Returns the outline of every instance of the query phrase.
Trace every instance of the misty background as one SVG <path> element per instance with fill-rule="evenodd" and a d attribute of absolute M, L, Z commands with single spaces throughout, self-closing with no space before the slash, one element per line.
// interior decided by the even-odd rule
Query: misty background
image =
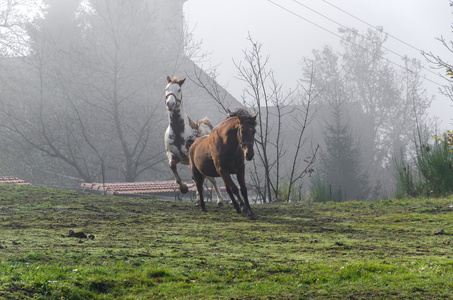
<path fill-rule="evenodd" d="M 385 57 L 399 65 L 402 55 L 418 59 L 426 69 L 422 70 L 421 74 L 428 79 L 423 82 L 430 95 L 436 95 L 429 109 L 430 114 L 437 117 L 445 130 L 451 126 L 451 102 L 449 98 L 438 93 L 439 85 L 446 84 L 444 70 L 432 69 L 432 65 L 428 64 L 421 52 L 432 52 L 442 57 L 447 57 L 452 53 L 436 40 L 444 36 L 448 41 L 451 35 L 452 12 L 448 0 L 442 0 L 433 2 L 421 0 L 407 0 L 393 1 L 389 0 L 373 1 L 350 0 L 346 1 L 336 0 L 323 1 L 291 0 L 272 1 L 251 0 L 245 1 L 235 0 L 222 2 L 205 0 L 185 1 L 184 11 L 187 24 L 195 38 L 202 41 L 203 49 L 210 54 L 210 59 L 202 64 L 206 66 L 216 66 L 219 71 L 218 79 L 235 97 L 240 98 L 243 87 L 242 83 L 234 78 L 237 74 L 233 61 L 240 61 L 243 57 L 243 50 L 249 46 L 246 38 L 249 34 L 264 45 L 265 54 L 271 57 L 270 63 L 275 71 L 277 78 L 289 88 L 296 85 L 295 78 L 299 78 L 302 57 L 311 57 L 312 49 L 320 49 L 327 45 L 336 49 L 340 47 L 341 36 L 337 30 L 342 27 L 354 28 L 362 32 L 374 27 L 381 27 L 389 36 L 385 44 L 386 49 Z"/>
<path fill-rule="evenodd" d="M 396 187 L 395 166 L 416 156 L 418 147 L 431 143 L 433 135 L 449 128 L 450 99 L 436 90 L 449 84 L 444 78 L 445 68 L 433 69 L 419 50 L 442 54 L 442 44 L 434 38 L 442 33 L 418 32 L 414 26 L 404 20 L 410 12 L 392 18 L 390 12 L 383 21 L 394 20 L 396 24 L 389 26 L 352 26 L 339 8 L 342 3 L 323 1 L 335 14 L 330 16 L 335 28 L 329 28 L 322 18 L 330 13 L 319 6 L 297 1 L 291 4 L 271 1 L 219 4 L 198 0 L 115 0 L 47 0 L 43 2 L 16 0 L 0 4 L 0 175 L 20 177 L 34 184 L 76 188 L 83 182 L 129 182 L 173 179 L 164 154 L 163 135 L 168 124 L 164 95 L 167 75 L 189 78 L 183 87 L 186 114 L 196 120 L 208 115 L 214 125 L 226 117 L 227 111 L 242 106 L 260 114 L 256 146 L 257 156 L 248 166 L 248 181 L 265 201 L 286 200 L 302 200 L 314 196 L 314 191 L 325 190 L 328 200 L 376 199 L 393 196 Z M 394 48 L 393 28 L 405 28 L 417 37 L 433 34 L 416 53 L 403 47 Z M 372 15 L 351 9 L 352 0 L 344 9 L 364 19 Z M 311 22 L 306 22 L 307 15 L 299 9 L 308 7 L 317 17 Z M 450 32 L 450 21 L 440 17 L 435 20 Z M 186 182 L 191 182 L 188 167 L 182 166 L 182 176 Z M 428 12 L 413 9 L 419 23 Z M 439 15 L 449 10 L 449 3 L 444 3 Z"/>

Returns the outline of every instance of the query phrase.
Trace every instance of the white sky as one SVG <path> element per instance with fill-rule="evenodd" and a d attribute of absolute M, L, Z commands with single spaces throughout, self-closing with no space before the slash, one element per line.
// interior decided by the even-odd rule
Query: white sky
<path fill-rule="evenodd" d="M 295 86 L 296 80 L 301 77 L 301 60 L 303 56 L 310 57 L 312 49 L 321 49 L 325 44 L 337 48 L 340 38 L 290 13 L 275 5 L 271 1 L 317 24 L 334 33 L 338 33 L 338 25 L 304 7 L 306 6 L 345 26 L 356 28 L 363 32 L 370 27 L 328 4 L 330 3 L 374 26 L 382 26 L 387 33 L 421 50 L 434 52 L 447 60 L 451 55 L 435 38 L 443 36 L 448 40 L 453 40 L 453 34 L 451 29 L 453 8 L 448 0 L 268 0 L 189 0 L 185 3 L 184 11 L 189 30 L 193 30 L 194 38 L 202 41 L 203 50 L 211 53 L 211 61 L 204 66 L 217 66 L 220 84 L 225 86 L 239 100 L 242 93 L 243 83 L 235 78 L 237 74 L 233 61 L 240 62 L 243 57 L 243 49 L 250 47 L 247 38 L 249 32 L 254 40 L 263 44 L 263 55 L 270 56 L 270 66 L 274 69 L 277 81 L 284 82 L 288 89 Z M 436 99 L 432 104 L 430 112 L 440 118 L 444 128 L 453 127 L 453 102 L 438 93 L 437 86 L 426 81 L 426 87 L 430 95 L 435 95 Z M 385 47 L 403 56 L 407 55 L 418 59 L 429 69 L 429 66 L 420 52 L 389 37 Z M 446 82 L 427 71 L 421 72 L 432 80 L 441 84 Z M 388 59 L 400 64 L 400 58 L 390 53 Z"/>

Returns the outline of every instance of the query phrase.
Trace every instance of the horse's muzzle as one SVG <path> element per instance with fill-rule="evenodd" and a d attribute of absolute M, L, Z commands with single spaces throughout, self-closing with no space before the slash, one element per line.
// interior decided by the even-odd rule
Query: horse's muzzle
<path fill-rule="evenodd" d="M 167 109 L 169 111 L 173 111 L 176 105 L 176 103 L 172 101 L 170 101 L 166 103 Z"/>
<path fill-rule="evenodd" d="M 246 155 L 246 157 L 245 157 L 247 161 L 251 161 L 253 159 L 254 155 L 254 153 L 252 152 L 248 152 L 247 150 Z"/>

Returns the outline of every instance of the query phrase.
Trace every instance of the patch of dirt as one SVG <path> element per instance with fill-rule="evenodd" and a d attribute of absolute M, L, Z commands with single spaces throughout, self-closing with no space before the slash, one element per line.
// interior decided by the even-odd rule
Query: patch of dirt
<path fill-rule="evenodd" d="M 343 222 L 344 220 L 340 218 L 321 217 L 317 218 L 315 218 L 314 221 L 317 222 L 325 222 L 334 223 Z"/>
<path fill-rule="evenodd" d="M 88 238 L 93 240 L 96 237 L 92 234 L 89 234 L 88 236 L 83 232 L 74 232 L 73 230 L 69 230 L 68 235 L 62 235 L 62 237 L 66 237 L 81 238 Z"/>

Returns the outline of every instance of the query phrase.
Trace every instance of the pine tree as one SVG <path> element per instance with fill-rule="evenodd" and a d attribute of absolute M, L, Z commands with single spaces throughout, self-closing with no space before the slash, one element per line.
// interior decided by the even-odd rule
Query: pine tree
<path fill-rule="evenodd" d="M 365 199 L 369 196 L 370 190 L 368 175 L 363 166 L 359 144 L 353 138 L 349 122 L 344 120 L 343 111 L 343 103 L 336 100 L 330 104 L 331 106 L 331 119 L 326 122 L 325 135 L 324 140 L 325 144 L 325 148 L 321 158 L 320 177 L 327 184 L 330 191 L 330 195 L 337 200 L 348 200 Z"/>

